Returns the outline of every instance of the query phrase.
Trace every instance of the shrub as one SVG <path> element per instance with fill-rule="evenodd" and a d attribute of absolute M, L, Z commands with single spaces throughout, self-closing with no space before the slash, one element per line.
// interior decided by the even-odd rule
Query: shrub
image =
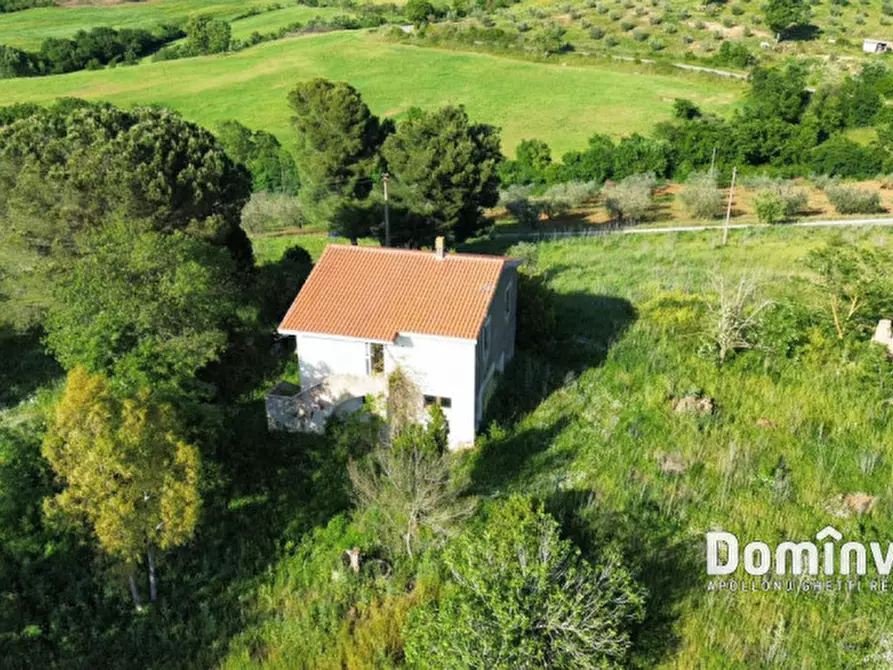
<path fill-rule="evenodd" d="M 764 191 L 757 194 L 754 199 L 754 204 L 758 219 L 762 223 L 771 224 L 775 224 L 784 220 L 785 216 L 785 207 L 784 203 L 778 194 L 773 191 Z"/>
<path fill-rule="evenodd" d="M 880 202 L 880 195 L 875 191 L 870 191 L 850 186 L 836 185 L 825 188 L 825 192 L 838 214 L 871 214 L 883 211 Z"/>
<path fill-rule="evenodd" d="M 432 4 L 426 0 L 408 0 L 403 9 L 404 15 L 407 20 L 418 26 L 428 21 L 430 17 L 435 17 L 436 11 Z"/>
<path fill-rule="evenodd" d="M 802 189 L 795 189 L 790 182 L 782 180 L 763 179 L 754 180 L 758 185 L 759 191 L 753 200 L 758 218 L 763 223 L 775 224 L 790 218 L 804 210 L 808 203 L 808 193 Z"/>
<path fill-rule="evenodd" d="M 275 231 L 291 228 L 300 228 L 307 223 L 297 197 L 284 194 L 272 194 L 264 192 L 255 192 L 242 211 L 242 227 L 247 231 L 253 233 L 259 233 Z"/>
<path fill-rule="evenodd" d="M 590 37 L 593 39 L 598 40 L 602 39 L 605 35 L 605 29 L 600 26 L 594 26 L 590 31 Z"/>
<path fill-rule="evenodd" d="M 547 217 L 551 219 L 575 208 L 579 207 L 588 199 L 597 194 L 598 188 L 594 182 L 571 181 L 552 185 L 545 193 L 540 203 L 543 211 Z"/>
<path fill-rule="evenodd" d="M 692 177 L 684 188 L 680 196 L 687 210 L 696 218 L 705 219 L 713 218 L 719 215 L 722 207 L 723 197 L 717 186 L 715 176 L 708 174 L 697 174 Z"/>
<path fill-rule="evenodd" d="M 702 113 L 697 105 L 688 99 L 677 98 L 674 100 L 673 111 L 673 116 L 678 119 L 689 120 L 703 116 Z"/>
<path fill-rule="evenodd" d="M 648 212 L 652 203 L 652 191 L 656 182 L 652 174 L 630 175 L 618 183 L 607 186 L 604 191 L 605 205 L 611 216 L 620 221 L 634 223 L 642 220 Z"/>
<path fill-rule="evenodd" d="M 883 155 L 875 148 L 862 146 L 842 135 L 835 135 L 812 150 L 810 158 L 810 166 L 815 173 L 834 175 L 846 178 L 863 179 L 877 174 L 883 166 Z"/>
<path fill-rule="evenodd" d="M 538 223 L 542 207 L 537 203 L 533 203 L 526 197 L 520 197 L 507 202 L 505 206 L 507 210 L 516 220 L 521 225 L 528 227 L 533 227 Z"/>
<path fill-rule="evenodd" d="M 856 246 L 836 237 L 822 248 L 810 251 L 804 264 L 816 274 L 821 292 L 829 310 L 838 339 L 843 339 L 852 328 L 868 333 L 877 322 L 878 315 L 890 314 L 893 307 L 893 277 L 890 272 L 893 259 L 888 251 L 872 246 Z"/>
<path fill-rule="evenodd" d="M 453 586 L 439 602 L 430 602 L 411 611 L 406 629 L 406 657 L 411 666 L 423 663 L 429 667 L 519 667 L 538 666 L 588 668 L 623 666 L 630 644 L 629 628 L 643 616 L 643 594 L 614 551 L 604 550 L 596 563 L 587 562 L 570 540 L 562 539 L 559 524 L 538 506 L 518 495 L 496 505 L 484 522 L 470 528 L 449 545 L 443 557 Z"/>
<path fill-rule="evenodd" d="M 708 303 L 709 318 L 707 335 L 710 347 L 718 357 L 720 363 L 725 362 L 729 355 L 740 350 L 751 349 L 756 346 L 756 337 L 763 312 L 772 305 L 771 301 L 758 299 L 758 286 L 752 280 L 742 277 L 733 288 L 728 285 L 724 277 L 720 276 L 714 279 L 716 297 Z"/>
<path fill-rule="evenodd" d="M 514 184 L 500 190 L 498 203 L 500 206 L 507 207 L 512 202 L 529 197 L 534 189 L 533 184 L 521 185 Z"/>

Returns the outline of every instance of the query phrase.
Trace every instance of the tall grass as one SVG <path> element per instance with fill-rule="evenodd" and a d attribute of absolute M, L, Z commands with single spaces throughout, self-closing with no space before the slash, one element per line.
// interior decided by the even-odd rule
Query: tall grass
<path fill-rule="evenodd" d="M 647 618 L 633 639 L 635 667 L 858 667 L 883 653 L 893 622 L 893 601 L 881 594 L 721 594 L 706 592 L 704 532 L 722 527 L 745 541 L 811 537 L 828 523 L 853 540 L 893 539 L 893 405 L 893 368 L 882 348 L 864 341 L 837 342 L 802 257 L 831 238 L 829 230 L 775 229 L 734 233 L 724 248 L 717 233 L 566 240 L 536 245 L 536 265 L 549 279 L 563 336 L 554 350 L 520 352 L 510 394 L 529 393 L 534 401 L 520 412 L 491 417 L 475 450 L 461 456 L 475 492 L 489 499 L 520 491 L 542 499 L 586 554 L 608 544 L 616 546 L 649 592 Z M 358 662 L 355 654 L 376 656 L 383 667 L 399 659 L 399 624 L 418 596 L 399 578 L 355 591 L 351 602 L 332 583 L 338 550 L 368 541 L 358 528 L 343 524 L 309 536 L 276 566 L 256 595 L 256 623 L 237 640 L 225 667 L 287 667 L 305 658 L 323 668 Z M 761 299 L 774 301 L 754 333 L 757 348 L 738 351 L 720 365 L 714 348 L 705 346 L 717 275 L 736 282 L 743 275 L 759 281 Z M 873 513 L 859 517 L 840 506 L 840 496 L 854 491 L 879 497 Z M 842 233 L 850 243 L 890 246 L 893 232 L 865 229 Z M 675 412 L 674 400 L 690 395 L 713 398 L 713 413 Z M 364 647 L 365 632 L 373 631 L 379 643 Z M 487 249 L 512 254 L 513 249 Z"/>

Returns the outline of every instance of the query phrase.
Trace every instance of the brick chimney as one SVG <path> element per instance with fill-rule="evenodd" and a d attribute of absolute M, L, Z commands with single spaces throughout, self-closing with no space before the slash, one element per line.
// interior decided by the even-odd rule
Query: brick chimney
<path fill-rule="evenodd" d="M 435 239 L 435 255 L 438 260 L 442 260 L 445 254 L 444 247 L 444 236 L 437 236 Z"/>

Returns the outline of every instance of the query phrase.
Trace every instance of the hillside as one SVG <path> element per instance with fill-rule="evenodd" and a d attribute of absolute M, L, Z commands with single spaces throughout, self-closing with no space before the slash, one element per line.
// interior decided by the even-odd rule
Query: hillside
<path fill-rule="evenodd" d="M 287 0 L 85 0 L 0 14 L 0 666 L 14 668 L 397 670 L 672 668 L 893 668 L 893 337 L 874 344 L 893 316 L 893 73 L 888 56 L 862 54 L 862 37 L 893 35 L 893 0 Z M 725 572 L 710 569 L 733 555 L 710 547 L 717 531 L 740 538 L 741 564 Z M 781 7 L 783 29 L 769 30 L 766 6 Z M 52 0 L 0 0 L 4 10 Z"/>
<path fill-rule="evenodd" d="M 465 458 L 474 492 L 486 497 L 522 492 L 545 500 L 583 546 L 618 544 L 649 590 L 648 615 L 634 642 L 634 667 L 753 667 L 781 662 L 788 667 L 842 667 L 867 664 L 884 646 L 893 606 L 884 594 L 707 593 L 703 559 L 703 533 L 714 528 L 732 529 L 741 538 L 809 537 L 830 522 L 848 538 L 890 537 L 892 416 L 888 399 L 892 373 L 881 348 L 863 341 L 841 348 L 829 337 L 827 304 L 804 263 L 806 254 L 840 235 L 847 243 L 891 248 L 893 233 L 883 229 L 839 232 L 780 229 L 732 234 L 728 248 L 719 247 L 720 233 L 607 238 L 539 244 L 532 260 L 554 290 L 563 340 L 576 344 L 520 360 L 495 406 L 483 445 Z M 255 610 L 258 622 L 239 637 L 224 667 L 287 667 L 309 657 L 317 667 L 337 667 L 338 653 L 351 653 L 313 584 L 315 565 L 304 562 L 308 552 L 328 546 L 309 542 L 293 556 L 284 556 L 263 588 Z M 709 306 L 715 303 L 719 277 L 732 286 L 743 276 L 757 283 L 756 301 L 773 300 L 761 346 L 719 366 L 710 354 Z M 853 492 L 878 497 L 872 514 L 855 514 L 840 501 Z M 703 414 L 674 411 L 674 403 L 685 396 L 712 398 L 712 411 Z M 375 612 L 358 603 L 355 626 L 375 625 Z M 468 248 L 474 251 L 507 251 L 485 242 Z M 293 239 L 318 253 L 316 241 Z M 334 528 L 323 541 L 338 543 Z M 387 610 L 400 612 L 399 600 Z M 528 253 L 518 246 L 507 253 Z"/>
<path fill-rule="evenodd" d="M 521 139 L 532 137 L 547 139 L 559 153 L 581 147 L 595 130 L 618 136 L 634 132 L 647 133 L 656 122 L 667 119 L 675 98 L 689 98 L 711 111 L 722 113 L 733 107 L 744 88 L 742 84 L 701 75 L 681 76 L 644 72 L 633 66 L 572 67 L 526 62 L 479 54 L 416 48 L 383 41 L 374 33 L 351 31 L 293 38 L 259 45 L 231 55 L 203 57 L 39 78 L 0 80 L 0 97 L 13 102 L 48 102 L 63 95 L 122 104 L 163 104 L 208 127 L 228 119 L 240 120 L 249 126 L 273 132 L 286 142 L 289 138 L 289 113 L 284 96 L 296 82 L 318 76 L 348 81 L 358 89 L 375 113 L 397 117 L 413 106 L 432 108 L 445 104 L 464 104 L 473 119 L 502 127 L 503 149 L 510 153 Z"/>

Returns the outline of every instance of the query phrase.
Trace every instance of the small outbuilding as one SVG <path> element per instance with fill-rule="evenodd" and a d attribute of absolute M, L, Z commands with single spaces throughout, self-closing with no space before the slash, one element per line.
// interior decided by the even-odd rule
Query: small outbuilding
<path fill-rule="evenodd" d="M 884 53 L 893 49 L 893 42 L 884 40 L 866 39 L 863 42 L 863 52 L 873 54 L 880 53 Z"/>

